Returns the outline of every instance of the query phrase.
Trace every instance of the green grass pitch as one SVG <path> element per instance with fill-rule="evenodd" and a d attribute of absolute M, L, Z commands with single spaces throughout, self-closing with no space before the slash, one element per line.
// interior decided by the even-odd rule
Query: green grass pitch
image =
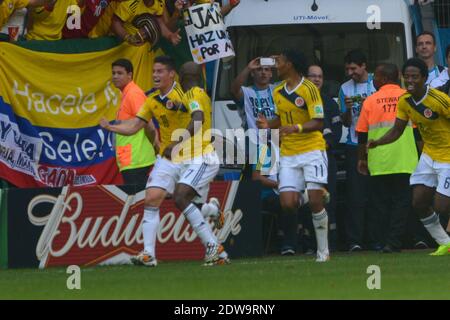
<path fill-rule="evenodd" d="M 328 263 L 315 263 L 312 256 L 281 257 L 277 256 L 251 259 L 237 259 L 227 266 L 203 267 L 199 261 L 174 262 L 160 262 L 157 268 L 150 268 L 130 266 L 106 266 L 81 269 L 81 290 L 67 290 L 66 282 L 69 275 L 64 268 L 54 268 L 43 270 L 22 269 L 10 270 L 0 270 L 0 299 L 195 299 L 346 299 L 450 299 L 450 256 L 434 257 L 428 255 L 429 251 L 417 251 L 395 254 L 367 253 L 351 254 L 342 253 L 333 255 Z M 366 269 L 371 265 L 378 265 L 381 270 L 381 289 L 368 290 L 367 285 L 368 274 Z"/>

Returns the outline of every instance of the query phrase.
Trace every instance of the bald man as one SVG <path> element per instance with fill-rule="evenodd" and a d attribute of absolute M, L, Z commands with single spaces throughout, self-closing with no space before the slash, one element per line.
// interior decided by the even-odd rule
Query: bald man
<path fill-rule="evenodd" d="M 179 140 L 174 142 L 166 148 L 163 156 L 181 165 L 180 178 L 175 186 L 174 198 L 177 208 L 183 213 L 194 228 L 210 228 L 206 224 L 200 211 L 193 201 L 205 203 L 209 190 L 209 186 L 219 171 L 220 161 L 211 142 L 211 100 L 205 91 L 201 86 L 202 82 L 202 70 L 200 66 L 192 62 L 188 62 L 181 67 L 179 75 L 181 85 L 184 92 L 181 108 L 186 108 L 191 116 L 191 120 L 186 129 L 180 136 Z M 206 245 L 205 265 L 224 264 L 230 262 L 222 245 L 218 243 L 217 239 L 212 239 L 203 245 Z M 223 213 L 216 217 L 216 226 L 220 227 L 224 221 Z"/>

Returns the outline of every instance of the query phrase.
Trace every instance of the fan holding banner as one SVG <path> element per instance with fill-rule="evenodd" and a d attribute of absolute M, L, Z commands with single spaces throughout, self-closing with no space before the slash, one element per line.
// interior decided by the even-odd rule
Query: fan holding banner
<path fill-rule="evenodd" d="M 183 15 L 185 27 L 190 48 L 193 59 L 197 64 L 202 64 L 222 58 L 235 56 L 234 49 L 228 34 L 225 28 L 219 4 L 215 3 L 210 4 L 209 0 L 207 4 L 201 4 L 192 6 L 184 10 Z"/>

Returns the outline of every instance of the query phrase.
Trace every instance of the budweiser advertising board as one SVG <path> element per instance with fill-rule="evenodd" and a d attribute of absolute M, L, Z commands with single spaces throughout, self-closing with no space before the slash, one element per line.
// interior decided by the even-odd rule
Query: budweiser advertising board
<path fill-rule="evenodd" d="M 129 263 L 129 257 L 143 249 L 142 223 L 144 191 L 137 192 L 133 187 L 103 186 L 94 187 L 73 187 L 38 189 L 10 189 L 7 193 L 7 235 L 2 235 L 1 239 L 7 239 L 7 252 L 2 253 L 8 267 L 43 267 L 77 265 L 85 266 Z M 254 182 L 213 182 L 209 196 L 218 197 L 225 213 L 225 226 L 220 230 L 214 230 L 220 242 L 224 243 L 231 257 L 257 256 L 262 254 L 262 230 L 259 203 L 259 186 Z M 158 259 L 163 262 L 173 260 L 201 260 L 204 255 L 204 249 L 197 236 L 183 216 L 176 208 L 172 200 L 166 200 L 160 209 L 161 220 L 158 233 L 156 250 Z"/>

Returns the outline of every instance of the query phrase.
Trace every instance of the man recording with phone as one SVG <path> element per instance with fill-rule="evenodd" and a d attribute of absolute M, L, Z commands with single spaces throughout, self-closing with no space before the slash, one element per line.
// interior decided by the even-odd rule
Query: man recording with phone
<path fill-rule="evenodd" d="M 248 64 L 234 80 L 231 85 L 231 91 L 237 106 L 242 122 L 242 126 L 248 133 L 248 143 L 246 150 L 246 164 L 254 164 L 257 163 L 256 158 L 259 154 L 252 152 L 249 155 L 248 150 L 258 150 L 267 141 L 260 141 L 258 134 L 267 134 L 270 132 L 259 132 L 256 123 L 259 114 L 263 114 L 268 119 L 273 119 L 275 115 L 275 107 L 272 95 L 275 86 L 272 82 L 272 70 L 275 66 L 275 59 L 269 58 L 258 57 L 251 60 Z M 253 174 L 247 165 L 244 171 L 245 177 L 249 177 Z M 247 81 L 250 75 L 252 85 L 246 86 L 244 85 Z M 256 144 L 256 148 L 251 148 L 250 145 L 254 147 Z"/>
<path fill-rule="evenodd" d="M 241 110 L 240 111 L 243 122 L 242 126 L 246 129 L 257 129 L 256 124 L 258 113 L 264 114 L 267 119 L 272 119 L 274 116 L 274 104 L 272 96 L 274 85 L 272 82 L 272 68 L 275 67 L 275 60 L 272 58 L 264 58 L 258 57 L 249 62 L 247 66 L 234 80 L 231 85 L 231 92 Z M 253 85 L 249 86 L 244 86 L 250 76 L 252 79 Z"/>
<path fill-rule="evenodd" d="M 253 130 L 257 134 L 259 130 L 256 125 L 258 114 L 263 114 L 267 119 L 272 120 L 275 116 L 275 107 L 272 95 L 275 86 L 272 82 L 272 70 L 275 66 L 275 59 L 271 58 L 257 57 L 249 62 L 248 64 L 234 80 L 231 85 L 231 92 L 237 105 L 242 121 L 242 128 Z M 258 149 L 257 154 L 246 154 L 246 166 L 244 173 L 247 177 L 253 180 L 261 182 L 262 187 L 261 198 L 263 210 L 276 213 L 281 217 L 283 213 L 280 204 L 278 189 L 277 160 L 272 161 L 272 159 L 279 159 L 278 148 L 274 149 L 277 155 L 272 154 L 272 148 L 265 146 L 259 141 L 257 137 L 249 134 L 248 144 L 256 144 L 257 148 L 246 147 L 246 151 Z M 289 235 L 292 233 L 281 226 L 284 236 L 282 241 L 280 250 L 282 255 L 290 255 L 295 253 L 295 250 L 291 243 L 287 243 L 285 239 L 296 238 L 296 234 Z M 246 86 L 244 85 L 248 80 L 250 76 L 252 80 L 252 85 Z"/>

